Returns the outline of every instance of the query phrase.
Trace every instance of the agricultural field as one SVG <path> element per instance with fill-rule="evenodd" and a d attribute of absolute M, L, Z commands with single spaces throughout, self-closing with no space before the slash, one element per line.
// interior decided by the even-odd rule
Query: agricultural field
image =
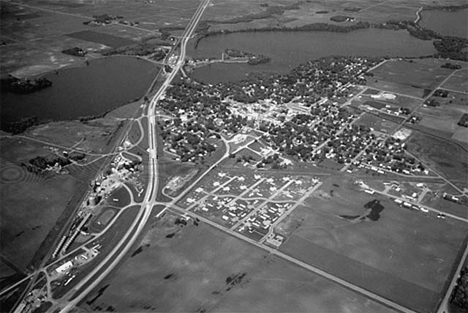
<path fill-rule="evenodd" d="M 325 2 L 314 2 L 310 1 L 293 3 L 282 0 L 269 1 L 267 6 L 262 6 L 261 3 L 243 0 L 233 3 L 222 1 L 214 1 L 214 5 L 209 8 L 203 18 L 211 24 L 210 31 L 225 29 L 230 30 L 236 30 L 252 28 L 277 27 L 299 27 L 307 24 L 316 23 L 328 23 L 334 25 L 346 26 L 353 25 L 357 22 L 383 23 L 389 20 L 416 20 L 416 12 L 421 5 L 417 3 L 408 4 L 399 0 L 377 4 L 374 2 L 366 0 L 355 2 L 329 1 Z M 354 22 L 335 22 L 330 19 L 338 15 L 356 18 Z M 272 13 L 268 9 L 274 7 L 287 7 L 281 11 Z"/>
<path fill-rule="evenodd" d="M 107 151 L 114 138 L 111 134 L 117 132 L 115 121 L 105 118 L 85 124 L 76 122 L 55 122 L 32 127 L 22 136 L 15 138 L 4 137 L 0 141 L 0 150 L 2 154 L 0 161 L 0 179 L 2 208 L 1 213 L 1 239 L 2 257 L 19 269 L 24 270 L 33 260 L 36 253 L 42 254 L 46 252 L 54 238 L 47 236 L 51 231 L 55 232 L 59 229 L 57 225 L 64 222 L 67 214 L 78 204 L 80 193 L 84 191 L 104 160 L 100 155 Z M 53 171 L 45 171 L 38 173 L 29 172 L 21 163 L 28 164 L 30 160 L 38 156 L 44 157 L 58 155 L 72 147 L 84 153 L 98 154 L 93 156 L 86 155 L 80 163 L 68 165 L 59 175 Z"/>
<path fill-rule="evenodd" d="M 305 270 L 267 253 L 236 238 L 229 236 L 210 226 L 203 223 L 196 226 L 190 221 L 184 226 L 173 214 L 168 214 L 160 220 L 155 221 L 152 228 L 132 256 L 116 273 L 113 278 L 107 279 L 80 305 L 84 311 L 94 311 L 99 310 L 125 312 L 142 312 L 146 311 L 173 312 L 312 312 L 336 313 L 345 312 L 391 312 L 391 310 Z"/>
<path fill-rule="evenodd" d="M 96 119 L 85 124 L 75 121 L 58 121 L 40 125 L 27 129 L 24 134 L 37 140 L 62 147 L 73 147 L 78 150 L 85 151 L 89 153 L 103 153 L 107 147 L 109 139 L 116 128 L 116 124 L 114 119 L 103 118 L 105 119 Z"/>
<path fill-rule="evenodd" d="M 449 90 L 453 90 L 463 92 L 468 92 L 468 68 L 464 68 L 455 72 L 442 86 L 442 88 L 445 88 Z"/>
<path fill-rule="evenodd" d="M 385 197 L 370 195 L 358 190 L 352 179 L 337 179 L 328 180 L 301 206 L 276 227 L 276 232 L 287 236 L 286 242 L 279 249 L 296 258 L 417 311 L 426 312 L 433 311 L 443 293 L 443 287 L 446 280 L 450 275 L 466 236 L 464 223 L 453 220 L 442 220 L 414 211 L 407 210 L 397 206 L 393 201 Z M 381 209 L 364 219 L 355 218 L 363 215 L 366 211 L 365 205 L 377 201 Z"/>
<path fill-rule="evenodd" d="M 3 44 L 0 48 L 2 56 L 0 74 L 4 75 L 12 73 L 17 77 L 30 77 L 45 73 L 65 66 L 82 64 L 85 59 L 63 54 L 62 50 L 73 47 L 79 47 L 91 53 L 88 57 L 92 58 L 98 56 L 92 52 L 99 52 L 109 46 L 113 47 L 131 44 L 143 38 L 161 36 L 160 28 L 175 27 L 181 28 L 185 26 L 197 6 L 198 2 L 182 0 L 174 1 L 165 0 L 154 3 L 118 1 L 86 3 L 79 1 L 44 2 L 36 0 L 19 3 L 1 2 L 2 17 L 0 24 L 2 30 L 0 39 Z M 137 23 L 132 26 L 116 22 L 111 25 L 103 26 L 82 24 L 93 19 L 94 15 L 110 14 L 122 16 L 124 21 L 128 23 Z"/>
<path fill-rule="evenodd" d="M 436 107 L 426 106 L 419 108 L 417 114 L 422 118 L 419 125 L 436 130 L 440 132 L 444 132 L 451 136 L 452 139 L 467 143 L 468 143 L 468 128 L 458 125 L 458 123 L 463 115 L 463 114 L 468 113 L 468 95 L 450 92 L 448 98 L 430 97 L 440 103 L 440 105 Z"/>
<path fill-rule="evenodd" d="M 1 234 L 0 239 L 2 257 L 12 263 L 18 268 L 24 271 L 47 235 L 52 229 L 81 183 L 78 178 L 68 175 L 57 175 L 51 171 L 43 174 L 33 174 L 20 165 L 39 155 L 47 155 L 51 153 L 47 148 L 23 139 L 9 139 L 5 138 L 0 141 L 0 149 L 2 153 L 0 160 L 1 211 Z"/>
<path fill-rule="evenodd" d="M 423 61 L 417 60 L 412 60 L 408 61 L 402 60 L 389 60 L 371 72 L 375 75 L 368 80 L 367 85 L 374 88 L 386 91 L 419 98 L 425 98 L 426 94 L 425 90 L 432 90 L 438 87 L 453 71 L 440 66 L 444 64 L 442 60 L 432 59 L 430 63 L 428 59 Z"/>
<path fill-rule="evenodd" d="M 418 132 L 413 132 L 407 142 L 408 146 L 407 150 L 423 161 L 423 162 L 462 189 L 467 187 L 468 174 L 467 151 L 462 147 L 451 142 Z"/>

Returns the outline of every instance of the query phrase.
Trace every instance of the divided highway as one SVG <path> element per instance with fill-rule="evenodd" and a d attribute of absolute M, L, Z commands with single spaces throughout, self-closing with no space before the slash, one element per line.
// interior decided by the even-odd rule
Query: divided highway
<path fill-rule="evenodd" d="M 186 46 L 210 0 L 203 0 L 198 7 L 189 22 L 182 36 L 180 43 L 180 54 L 177 62 L 169 75 L 161 87 L 151 100 L 146 113 L 148 117 L 149 164 L 148 165 L 149 177 L 144 200 L 142 204 L 142 209 L 136 217 L 132 224 L 123 237 L 101 263 L 96 266 L 88 275 L 67 294 L 67 298 L 70 298 L 78 292 L 80 293 L 73 299 L 67 302 L 62 301 L 63 307 L 60 308 L 60 312 L 68 312 L 72 309 L 90 293 L 115 267 L 129 251 L 142 231 L 151 216 L 152 209 L 157 197 L 159 184 L 158 177 L 157 137 L 155 131 L 156 122 L 155 115 L 156 105 L 167 89 L 185 62 Z M 88 282 L 92 282 L 86 288 L 80 291 Z M 58 308 L 54 307 L 54 311 Z"/>

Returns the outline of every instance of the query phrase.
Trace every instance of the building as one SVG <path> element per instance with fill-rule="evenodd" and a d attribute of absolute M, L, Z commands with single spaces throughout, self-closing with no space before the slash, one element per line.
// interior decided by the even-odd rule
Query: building
<path fill-rule="evenodd" d="M 60 275 L 63 274 L 67 273 L 73 266 L 73 265 L 72 261 L 68 261 L 56 268 L 56 273 Z"/>

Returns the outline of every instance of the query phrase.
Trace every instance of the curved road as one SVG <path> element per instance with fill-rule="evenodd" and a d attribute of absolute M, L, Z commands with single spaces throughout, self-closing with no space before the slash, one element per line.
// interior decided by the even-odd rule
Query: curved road
<path fill-rule="evenodd" d="M 67 294 L 67 298 L 73 296 L 76 292 L 81 292 L 74 299 L 66 303 L 60 310 L 60 312 L 68 312 L 83 299 L 111 272 L 133 245 L 148 221 L 151 215 L 152 209 L 157 197 L 158 189 L 158 182 L 157 143 L 155 129 L 156 124 L 155 113 L 156 105 L 179 71 L 184 63 L 187 43 L 195 30 L 200 19 L 210 0 L 203 0 L 195 12 L 188 24 L 183 34 L 180 44 L 180 54 L 177 62 L 170 74 L 153 98 L 148 106 L 147 113 L 148 118 L 149 162 L 148 167 L 149 175 L 149 179 L 144 200 L 142 204 L 143 210 L 138 214 L 133 223 L 126 233 L 120 241 L 101 263 L 96 266 L 88 275 Z M 92 281 L 84 290 L 80 291 L 80 288 Z M 54 311 L 58 308 L 53 308 Z"/>

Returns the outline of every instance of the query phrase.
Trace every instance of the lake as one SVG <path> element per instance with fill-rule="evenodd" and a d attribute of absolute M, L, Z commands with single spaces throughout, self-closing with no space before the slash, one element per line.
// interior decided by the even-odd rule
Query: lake
<path fill-rule="evenodd" d="M 103 58 L 90 61 L 88 66 L 58 70 L 43 76 L 54 83 L 51 87 L 30 94 L 22 95 L 7 93 L 2 93 L 1 112 L 1 121 L 2 129 L 5 129 L 6 124 L 30 117 L 35 116 L 41 121 L 52 120 L 70 120 L 87 116 L 100 115 L 119 106 L 142 97 L 149 87 L 157 73 L 158 69 L 154 64 L 148 61 L 132 57 L 119 56 Z"/>
<path fill-rule="evenodd" d="M 272 58 L 270 63 L 258 65 L 236 64 L 214 64 L 196 69 L 192 75 L 195 79 L 207 83 L 214 83 L 241 80 L 249 73 L 268 72 L 285 73 L 300 64 L 313 59 L 335 55 L 389 56 L 425 56 L 437 53 L 431 41 L 423 41 L 411 36 L 405 31 L 398 31 L 379 29 L 361 29 L 348 33 L 326 32 L 300 32 L 284 31 L 262 32 L 250 32 L 223 34 L 203 38 L 195 50 L 193 40 L 186 54 L 194 58 L 201 59 L 210 57 L 220 59 L 224 49 L 231 48 L 257 54 L 263 54 Z"/>
<path fill-rule="evenodd" d="M 453 12 L 441 10 L 430 10 L 421 12 L 421 21 L 418 23 L 423 27 L 429 29 L 444 35 L 459 37 L 468 38 L 468 9 L 462 9 L 464 10 L 453 11 Z"/>

